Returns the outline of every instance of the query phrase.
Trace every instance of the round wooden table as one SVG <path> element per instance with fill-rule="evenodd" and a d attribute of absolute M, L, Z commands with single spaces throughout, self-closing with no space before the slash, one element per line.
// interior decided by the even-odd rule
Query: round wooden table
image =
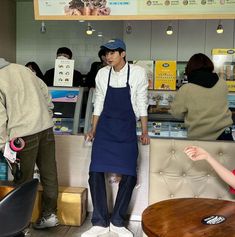
<path fill-rule="evenodd" d="M 144 211 L 142 215 L 142 226 L 143 230 L 148 237 L 230 237 L 235 236 L 235 202 L 214 199 L 198 198 L 182 198 L 178 199 L 174 199 L 162 201 L 149 206 Z"/>

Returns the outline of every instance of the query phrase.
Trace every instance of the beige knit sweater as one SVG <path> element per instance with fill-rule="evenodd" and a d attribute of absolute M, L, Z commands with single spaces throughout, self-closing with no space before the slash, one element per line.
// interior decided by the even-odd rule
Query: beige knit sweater
<path fill-rule="evenodd" d="M 53 105 L 47 87 L 44 82 L 35 76 L 29 69 L 24 66 L 16 64 L 9 64 L 5 66 L 0 64 L 0 150 L 4 147 L 5 143 L 15 137 L 20 137 L 37 133 L 53 126 L 52 113 Z"/>
<path fill-rule="evenodd" d="M 231 112 L 228 107 L 227 98 L 228 91 L 227 86 L 225 80 L 219 79 L 217 83 L 211 88 L 207 88 L 191 83 L 182 86 L 177 93 L 174 100 L 171 105 L 170 113 L 175 117 L 179 119 L 184 119 L 185 125 L 188 129 L 188 139 L 212 140 L 216 140 L 219 135 L 223 132 L 225 128 L 231 126 L 233 122 L 231 116 Z"/>

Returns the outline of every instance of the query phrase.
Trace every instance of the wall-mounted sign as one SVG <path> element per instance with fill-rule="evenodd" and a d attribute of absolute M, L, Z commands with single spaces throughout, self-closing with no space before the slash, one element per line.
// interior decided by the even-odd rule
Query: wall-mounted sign
<path fill-rule="evenodd" d="M 130 19 L 134 20 L 149 19 L 218 19 L 218 13 L 220 19 L 235 19 L 235 0 L 62 0 L 34 0 L 35 19 L 40 20 L 44 19 L 53 20 L 73 20 L 77 19 L 96 20 L 125 20 Z"/>
<path fill-rule="evenodd" d="M 176 61 L 156 61 L 155 64 L 155 80 L 154 89 L 161 90 L 176 90 Z"/>
<path fill-rule="evenodd" d="M 53 86 L 65 86 L 72 87 L 73 82 L 74 64 L 74 60 L 66 59 L 56 59 L 55 62 L 55 70 L 54 77 Z"/>

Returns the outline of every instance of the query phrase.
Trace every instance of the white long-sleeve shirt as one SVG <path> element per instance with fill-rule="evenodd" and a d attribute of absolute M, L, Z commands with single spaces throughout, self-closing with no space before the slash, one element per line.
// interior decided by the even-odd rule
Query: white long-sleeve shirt
<path fill-rule="evenodd" d="M 148 82 L 147 75 L 145 69 L 137 65 L 130 64 L 130 74 L 129 81 L 131 97 L 131 101 L 133 109 L 137 119 L 141 116 L 147 116 L 148 100 L 147 93 L 148 95 Z M 108 84 L 108 80 L 110 68 L 110 65 L 100 69 L 97 74 L 96 79 L 95 99 L 94 106 L 94 113 L 92 114 L 99 116 L 103 110 L 103 106 Z M 124 67 L 118 72 L 115 72 L 113 68 L 111 72 L 110 85 L 111 87 L 120 88 L 126 86 L 127 78 L 128 64 L 126 63 Z"/>

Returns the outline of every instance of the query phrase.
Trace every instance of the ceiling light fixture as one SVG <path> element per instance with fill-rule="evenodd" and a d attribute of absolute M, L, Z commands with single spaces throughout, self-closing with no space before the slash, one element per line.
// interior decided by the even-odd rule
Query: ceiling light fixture
<path fill-rule="evenodd" d="M 103 36 L 102 32 L 98 32 L 97 36 L 99 37 L 103 37 Z"/>
<path fill-rule="evenodd" d="M 173 27 L 170 25 L 168 25 L 166 32 L 167 35 L 172 35 L 173 33 Z"/>
<path fill-rule="evenodd" d="M 223 31 L 223 27 L 220 20 L 219 22 L 216 30 L 217 34 L 222 34 L 224 30 Z"/>
<path fill-rule="evenodd" d="M 40 32 L 42 33 L 46 33 L 46 26 L 44 21 L 41 22 Z"/>
<path fill-rule="evenodd" d="M 93 31 L 92 27 L 89 22 L 87 27 L 86 34 L 88 35 L 92 35 Z"/>

